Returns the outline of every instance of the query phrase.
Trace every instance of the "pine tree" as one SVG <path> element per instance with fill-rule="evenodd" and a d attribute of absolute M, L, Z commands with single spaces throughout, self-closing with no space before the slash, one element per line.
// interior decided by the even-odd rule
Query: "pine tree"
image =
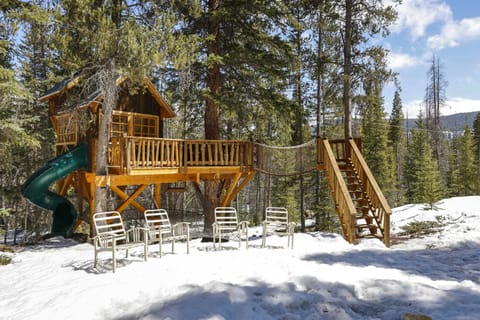
<path fill-rule="evenodd" d="M 371 47 L 367 45 L 370 39 L 375 35 L 384 35 L 388 34 L 388 27 L 396 19 L 396 13 L 391 5 L 385 5 L 382 0 L 376 0 L 373 4 L 367 0 L 345 0 L 338 3 L 338 10 L 341 21 L 342 36 L 339 38 L 342 42 L 343 90 L 342 98 L 343 100 L 345 124 L 344 126 L 345 138 L 352 137 L 352 101 L 353 93 L 358 87 L 360 83 L 364 79 L 361 75 L 363 69 L 367 69 L 367 75 L 371 69 L 363 63 L 370 57 L 378 56 L 379 51 L 385 51 L 385 49 L 378 47 Z"/>
<path fill-rule="evenodd" d="M 291 49 L 281 35 L 285 16 L 284 7 L 273 2 L 250 2 L 226 0 L 207 1 L 198 15 L 187 15 L 189 18 L 183 26 L 182 32 L 202 38 L 199 49 L 203 54 L 199 56 L 199 61 L 191 66 L 191 74 L 198 90 L 193 91 L 190 97 L 196 107 L 202 108 L 204 135 L 205 139 L 236 138 L 246 138 L 263 142 L 271 136 L 275 136 L 277 141 L 285 137 L 291 140 L 290 118 L 292 114 L 291 105 L 284 94 L 288 77 L 288 63 Z M 213 220 L 213 210 L 220 202 L 220 183 L 213 181 L 208 181 L 194 186 L 205 211 L 204 234 L 210 233 Z"/>
<path fill-rule="evenodd" d="M 396 181 L 395 181 L 397 193 L 393 200 L 397 206 L 403 202 L 403 189 L 402 185 L 405 154 L 405 144 L 406 144 L 404 128 L 404 117 L 402 109 L 403 108 L 399 90 L 396 89 L 392 105 L 392 110 L 389 121 L 390 129 L 389 134 L 389 138 L 395 160 Z"/>
<path fill-rule="evenodd" d="M 411 130 L 409 142 L 407 146 L 407 150 L 405 164 L 405 183 L 407 187 L 406 195 L 409 202 L 414 203 L 428 203 L 432 209 L 434 203 L 440 199 L 442 195 L 439 170 L 436 161 L 433 157 L 431 148 L 422 115 L 420 113 L 417 123 L 417 128 Z"/>
<path fill-rule="evenodd" d="M 452 138 L 449 144 L 448 161 L 448 167 L 449 169 L 446 175 L 447 191 L 447 196 L 452 197 L 460 195 L 461 186 L 460 171 L 459 166 L 460 168 L 459 159 L 460 159 L 459 152 L 459 147 L 461 143 L 461 137 L 457 136 Z"/>
<path fill-rule="evenodd" d="M 471 130 L 466 124 L 463 135 L 460 140 L 459 151 L 459 167 L 460 189 L 460 195 L 465 196 L 471 195 L 475 194 L 476 174 L 475 162 L 474 157 L 474 143 Z"/>
<path fill-rule="evenodd" d="M 379 185 L 389 199 L 395 190 L 394 176 L 395 164 L 393 155 L 388 141 L 389 129 L 388 123 L 385 117 L 381 92 L 384 83 L 388 78 L 388 74 L 383 73 L 383 68 L 381 65 L 379 69 L 374 68 L 371 72 L 370 76 L 364 83 L 365 96 L 361 108 L 362 153 Z M 382 59 L 378 58 L 377 62 L 382 63 Z"/>
<path fill-rule="evenodd" d="M 476 174 L 476 178 L 475 191 L 478 196 L 480 193 L 480 112 L 478 112 L 473 124 L 473 132 L 474 148 L 475 158 Z"/>
<path fill-rule="evenodd" d="M 16 75 L 17 71 L 14 64 L 14 54 L 17 49 L 15 40 L 17 35 L 15 32 L 20 22 L 17 18 L 22 11 L 24 4 L 20 2 L 10 2 L 0 7 L 0 142 L 0 219 L 7 230 L 11 225 L 16 230 L 25 213 L 24 203 L 20 201 L 19 191 L 23 181 L 25 159 L 29 159 L 25 155 L 39 147 L 39 141 L 28 131 L 28 127 L 38 119 L 28 112 L 28 108 L 31 104 L 32 98 L 31 94 L 19 81 Z"/>

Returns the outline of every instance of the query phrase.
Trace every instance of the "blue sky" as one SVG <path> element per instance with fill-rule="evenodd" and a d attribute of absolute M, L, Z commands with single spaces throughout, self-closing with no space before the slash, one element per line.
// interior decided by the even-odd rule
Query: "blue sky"
<path fill-rule="evenodd" d="M 383 42 L 390 52 L 389 65 L 398 74 L 402 90 L 401 95 L 404 108 L 404 114 L 411 118 L 415 118 L 419 113 L 427 84 L 427 73 L 433 55 L 439 58 L 444 77 L 448 84 L 446 88 L 446 106 L 440 111 L 444 115 L 463 112 L 480 111 L 480 0 L 403 0 L 402 4 L 397 7 L 399 15 L 397 22 L 391 27 L 391 33 Z M 384 90 L 386 111 L 390 113 L 393 96 L 393 85 L 389 85 Z"/>

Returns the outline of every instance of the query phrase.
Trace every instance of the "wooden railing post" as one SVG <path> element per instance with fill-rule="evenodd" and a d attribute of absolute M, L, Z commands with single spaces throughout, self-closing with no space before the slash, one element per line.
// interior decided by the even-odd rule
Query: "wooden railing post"
<path fill-rule="evenodd" d="M 127 175 L 130 174 L 131 166 L 131 153 L 132 143 L 131 138 L 126 138 L 126 173 Z"/>
<path fill-rule="evenodd" d="M 390 245 L 390 221 L 391 209 L 386 199 L 376 181 L 354 140 L 350 138 L 349 143 L 349 148 L 351 151 L 351 160 L 360 177 L 363 187 L 373 205 L 375 210 L 372 210 L 379 225 L 383 233 L 384 243 L 387 247 Z"/>
<path fill-rule="evenodd" d="M 187 163 L 188 157 L 188 149 L 186 140 L 182 140 L 180 143 L 182 147 L 183 151 L 183 157 L 180 165 L 182 168 L 183 173 L 186 173 L 187 171 L 187 167 L 188 167 Z"/>
<path fill-rule="evenodd" d="M 324 139 L 319 146 L 319 152 L 324 165 L 328 184 L 335 202 L 337 213 L 339 216 L 345 239 L 351 243 L 356 243 L 355 226 L 355 218 L 356 210 L 340 171 L 336 158 L 333 153 L 330 144 L 328 140 Z"/>

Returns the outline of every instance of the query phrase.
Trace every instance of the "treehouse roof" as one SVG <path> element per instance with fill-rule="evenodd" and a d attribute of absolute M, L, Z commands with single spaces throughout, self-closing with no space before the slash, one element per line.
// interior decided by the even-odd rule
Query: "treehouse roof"
<path fill-rule="evenodd" d="M 77 85 L 80 81 L 79 77 L 76 76 L 72 78 L 67 78 L 58 83 L 44 93 L 39 99 L 41 101 L 52 101 L 63 95 Z M 146 77 L 144 77 L 144 83 L 148 93 L 152 96 L 154 100 L 158 105 L 160 109 L 161 118 L 173 118 L 175 115 L 172 109 L 166 101 L 156 89 L 152 82 Z M 91 105 L 97 106 L 99 102 L 104 98 L 98 89 L 87 94 L 87 97 L 80 100 L 75 104 L 75 107 Z M 118 86 L 122 85 L 128 78 L 126 75 L 118 78 L 116 82 Z"/>

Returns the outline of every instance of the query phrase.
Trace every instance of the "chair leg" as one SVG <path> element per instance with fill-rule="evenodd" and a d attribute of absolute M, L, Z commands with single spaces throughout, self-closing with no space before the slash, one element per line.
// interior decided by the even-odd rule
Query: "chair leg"
<path fill-rule="evenodd" d="M 171 242 L 172 240 L 172 253 L 174 253 L 175 245 L 175 238 L 172 238 Z"/>
<path fill-rule="evenodd" d="M 112 250 L 112 257 L 113 269 L 113 273 L 115 273 L 116 269 L 116 253 L 115 251 L 117 250 Z"/>
<path fill-rule="evenodd" d="M 148 242 L 146 237 L 144 240 L 144 261 L 147 261 L 148 257 Z"/>
<path fill-rule="evenodd" d="M 162 240 L 163 238 L 161 234 L 159 236 L 159 254 L 161 259 L 162 255 L 162 250 L 163 240 Z"/>
<path fill-rule="evenodd" d="M 262 236 L 262 248 L 265 248 L 266 244 L 266 230 L 264 226 Z"/>
<path fill-rule="evenodd" d="M 219 249 L 222 250 L 222 244 L 221 229 L 218 234 L 219 236 Z"/>

